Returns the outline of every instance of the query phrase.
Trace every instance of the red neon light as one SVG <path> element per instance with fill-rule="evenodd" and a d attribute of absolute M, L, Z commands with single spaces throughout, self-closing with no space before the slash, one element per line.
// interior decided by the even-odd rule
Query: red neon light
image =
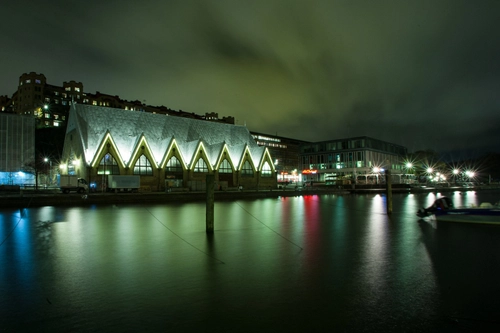
<path fill-rule="evenodd" d="M 303 170 L 302 173 L 303 174 L 316 174 L 317 172 L 317 170 L 315 169 L 305 169 L 307 170 Z"/>

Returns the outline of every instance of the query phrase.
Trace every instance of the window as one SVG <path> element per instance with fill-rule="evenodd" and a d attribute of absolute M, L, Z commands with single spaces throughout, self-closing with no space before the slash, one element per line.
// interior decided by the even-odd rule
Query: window
<path fill-rule="evenodd" d="M 173 157 L 172 156 L 168 162 L 167 161 L 166 170 L 168 172 L 182 172 L 183 170 L 182 166 L 179 160 L 174 156 Z"/>
<path fill-rule="evenodd" d="M 242 176 L 246 176 L 249 177 L 253 176 L 254 173 L 252 167 L 249 162 L 250 161 L 245 161 L 241 170 L 241 172 Z"/>
<path fill-rule="evenodd" d="M 78 92 L 80 92 L 80 88 L 79 87 L 75 87 L 75 91 Z"/>
<path fill-rule="evenodd" d="M 41 80 L 37 79 L 35 81 L 36 84 L 41 84 Z"/>
<path fill-rule="evenodd" d="M 272 171 L 270 166 L 268 162 L 265 162 L 262 168 L 261 175 L 263 177 L 272 177 Z"/>
<path fill-rule="evenodd" d="M 153 173 L 151 164 L 148 158 L 143 154 L 142 154 L 137 161 L 134 167 L 134 174 L 143 175 L 152 175 Z"/>
<path fill-rule="evenodd" d="M 199 158 L 193 170 L 194 172 L 198 172 L 202 173 L 203 172 L 207 173 L 208 172 L 208 168 L 207 165 L 203 159 L 204 158 Z"/>
<path fill-rule="evenodd" d="M 107 175 L 111 174 L 114 175 L 118 175 L 120 174 L 118 165 L 115 159 L 111 154 L 107 153 L 101 160 L 98 167 L 97 174 L 100 175 Z"/>
<path fill-rule="evenodd" d="M 71 87 L 65 87 L 66 92 L 67 91 L 71 91 Z"/>
<path fill-rule="evenodd" d="M 219 167 L 219 173 L 222 173 L 226 174 L 234 172 L 230 164 L 227 159 L 224 159 L 221 163 Z"/>

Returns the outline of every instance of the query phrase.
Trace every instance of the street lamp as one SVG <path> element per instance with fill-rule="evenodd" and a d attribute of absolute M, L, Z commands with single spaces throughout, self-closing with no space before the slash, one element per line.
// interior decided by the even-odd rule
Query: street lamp
<path fill-rule="evenodd" d="M 454 179 L 454 183 L 456 186 L 457 180 L 458 179 L 456 179 L 458 175 L 460 172 L 460 170 L 456 168 L 452 170 L 453 175 Z"/>
<path fill-rule="evenodd" d="M 52 162 L 49 158 L 45 157 L 44 160 L 45 163 L 49 162 L 49 180 L 48 185 L 52 185 Z"/>
<path fill-rule="evenodd" d="M 381 168 L 377 167 L 373 167 L 373 172 L 375 173 L 376 177 L 376 183 L 378 186 L 379 180 L 379 173 L 381 172 Z"/>

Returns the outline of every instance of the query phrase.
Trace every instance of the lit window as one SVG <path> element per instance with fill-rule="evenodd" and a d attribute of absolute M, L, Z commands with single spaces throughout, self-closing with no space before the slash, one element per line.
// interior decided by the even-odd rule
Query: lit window
<path fill-rule="evenodd" d="M 45 113 L 45 118 L 48 118 L 46 119 L 50 118 L 50 114 L 49 113 Z"/>
<path fill-rule="evenodd" d="M 71 91 L 71 87 L 65 87 L 66 92 L 67 91 Z"/>
<path fill-rule="evenodd" d="M 31 83 L 31 81 L 32 80 L 28 79 L 26 81 L 27 84 Z"/>
<path fill-rule="evenodd" d="M 134 174 L 143 175 L 152 175 L 153 173 L 151 164 L 148 158 L 143 154 L 142 154 L 137 161 L 134 167 Z"/>
<path fill-rule="evenodd" d="M 250 177 L 254 175 L 253 169 L 251 165 L 247 159 L 243 165 L 241 172 L 242 176 Z"/>
<path fill-rule="evenodd" d="M 193 171 L 196 172 L 200 173 L 205 172 L 205 173 L 208 172 L 208 168 L 206 163 L 205 162 L 202 158 L 199 158 L 195 166 Z"/>
<path fill-rule="evenodd" d="M 107 153 L 101 160 L 99 165 L 98 167 L 97 174 L 100 175 L 106 174 L 107 175 L 111 174 L 114 175 L 118 175 L 120 174 L 118 165 L 115 158 L 109 153 Z"/>
<path fill-rule="evenodd" d="M 169 172 L 182 172 L 183 170 L 182 166 L 179 160 L 174 156 L 168 161 L 168 162 L 166 166 L 166 171 Z"/>
<path fill-rule="evenodd" d="M 56 96 L 60 95 L 59 94 L 59 92 L 55 91 L 54 94 Z"/>
<path fill-rule="evenodd" d="M 75 91 L 78 92 L 80 92 L 80 88 L 79 87 L 75 87 Z"/>
<path fill-rule="evenodd" d="M 272 177 L 272 171 L 270 166 L 268 162 L 265 162 L 262 168 L 261 175 L 263 177 Z"/>
<path fill-rule="evenodd" d="M 53 125 L 55 127 L 59 127 L 59 123 L 58 122 L 54 122 Z"/>
<path fill-rule="evenodd" d="M 232 168 L 230 164 L 227 159 L 224 159 L 221 163 L 219 167 L 219 173 L 225 173 L 223 174 L 231 173 L 233 172 Z"/>
<path fill-rule="evenodd" d="M 92 101 L 92 105 L 97 106 L 97 101 L 93 100 L 95 101 Z"/>
<path fill-rule="evenodd" d="M 41 84 L 41 82 L 38 78 L 37 80 L 36 78 L 35 83 L 40 84 Z"/>

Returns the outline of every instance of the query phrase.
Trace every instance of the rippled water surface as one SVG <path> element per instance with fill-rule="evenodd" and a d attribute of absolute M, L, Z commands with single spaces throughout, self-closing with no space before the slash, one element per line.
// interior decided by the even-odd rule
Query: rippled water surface
<path fill-rule="evenodd" d="M 215 203 L 215 234 L 207 235 L 205 231 L 205 203 L 140 206 L 109 206 L 86 208 L 65 208 L 49 207 L 0 211 L 0 331 L 166 331 L 247 332 L 406 331 L 500 331 L 500 226 L 455 224 L 437 224 L 433 221 L 419 221 L 415 214 L 418 208 L 430 205 L 437 196 L 432 194 L 394 195 L 393 214 L 386 215 L 385 197 L 380 195 L 317 195 L 248 201 L 220 202 Z M 500 192 L 470 192 L 450 194 L 456 206 L 500 201 Z"/>

